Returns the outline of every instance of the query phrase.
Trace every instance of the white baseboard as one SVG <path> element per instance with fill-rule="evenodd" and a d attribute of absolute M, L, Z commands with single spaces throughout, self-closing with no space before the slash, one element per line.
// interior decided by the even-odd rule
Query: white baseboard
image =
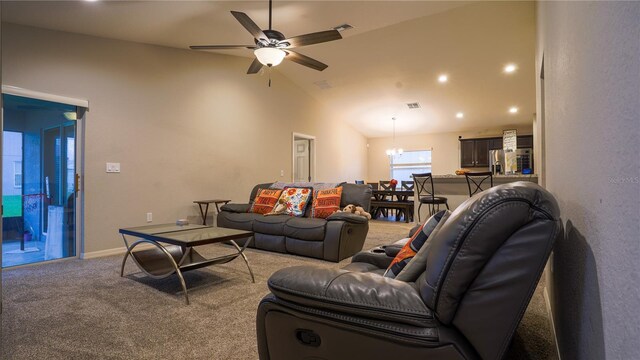
<path fill-rule="evenodd" d="M 126 251 L 126 246 L 115 248 L 97 251 L 84 253 L 80 253 L 80 259 L 89 259 L 124 254 Z M 135 247 L 136 250 L 142 250 L 154 247 L 150 244 L 141 244 Z"/>
<path fill-rule="evenodd" d="M 554 316 L 553 315 L 548 292 L 546 285 L 543 290 L 543 295 L 547 311 L 549 321 L 553 339 L 554 344 L 558 360 L 561 360 L 561 357 L 558 342 L 554 320 Z"/>

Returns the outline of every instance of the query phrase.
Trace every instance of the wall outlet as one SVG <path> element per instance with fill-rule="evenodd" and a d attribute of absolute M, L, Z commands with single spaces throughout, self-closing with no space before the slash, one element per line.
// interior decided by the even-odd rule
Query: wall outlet
<path fill-rule="evenodd" d="M 109 173 L 120 173 L 120 163 L 106 163 L 106 172 Z"/>
<path fill-rule="evenodd" d="M 146 214 L 147 223 L 148 222 L 152 222 L 152 213 L 150 212 Z"/>
<path fill-rule="evenodd" d="M 284 170 L 280 170 L 280 176 L 283 177 L 284 175 Z"/>

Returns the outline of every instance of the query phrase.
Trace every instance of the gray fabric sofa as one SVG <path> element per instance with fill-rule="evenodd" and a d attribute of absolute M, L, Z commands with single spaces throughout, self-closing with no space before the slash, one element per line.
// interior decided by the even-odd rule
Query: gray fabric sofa
<path fill-rule="evenodd" d="M 259 188 L 269 188 L 273 183 L 257 184 L 252 190 L 249 199 L 249 203 L 243 204 L 229 204 L 222 206 L 221 210 L 217 217 L 217 226 L 229 228 L 254 231 L 253 237 L 237 241 L 240 245 L 251 240 L 249 247 L 322 259 L 337 262 L 353 255 L 362 249 L 369 228 L 367 219 L 361 216 L 343 213 L 336 213 L 325 219 L 310 218 L 311 206 L 307 209 L 304 217 L 293 217 L 285 215 L 267 216 L 248 212 Z M 360 206 L 369 211 L 372 193 L 370 186 L 342 183 L 343 190 L 341 200 L 341 208 L 351 203 Z"/>

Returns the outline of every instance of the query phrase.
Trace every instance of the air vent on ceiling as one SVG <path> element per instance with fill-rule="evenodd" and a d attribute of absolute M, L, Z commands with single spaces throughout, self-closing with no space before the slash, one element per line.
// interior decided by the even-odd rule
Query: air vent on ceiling
<path fill-rule="evenodd" d="M 327 80 L 320 80 L 322 81 L 318 81 L 314 82 L 314 86 L 315 85 L 319 88 L 323 90 L 329 89 L 333 88 L 332 87 L 328 82 Z"/>
<path fill-rule="evenodd" d="M 335 27 L 333 29 L 338 31 L 340 32 L 348 30 L 353 29 L 353 28 L 354 27 L 349 24 L 343 24 Z"/>
<path fill-rule="evenodd" d="M 415 103 L 407 103 L 408 108 L 411 109 L 416 109 L 420 108 L 420 104 L 417 102 L 413 102 Z"/>

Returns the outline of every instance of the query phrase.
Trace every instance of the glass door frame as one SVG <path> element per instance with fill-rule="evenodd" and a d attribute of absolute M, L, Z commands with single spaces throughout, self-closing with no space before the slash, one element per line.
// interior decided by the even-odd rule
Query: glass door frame
<path fill-rule="evenodd" d="M 72 188 L 74 196 L 74 227 L 78 222 L 77 213 L 78 197 L 78 181 L 77 183 L 78 172 L 76 171 L 78 163 L 76 153 L 77 149 L 76 142 L 78 130 L 78 124 L 77 120 L 69 120 L 58 125 L 47 127 L 41 129 L 41 137 L 43 141 L 41 148 L 41 158 L 43 162 L 40 178 L 45 179 L 47 174 L 45 162 L 47 150 L 46 148 L 46 133 L 52 130 L 57 131 L 60 141 L 60 153 L 53 156 L 60 156 L 60 162 L 59 166 L 55 171 L 60 171 L 60 179 L 55 190 L 47 188 L 46 182 L 40 185 L 44 187 L 40 192 L 49 195 L 49 192 L 57 195 L 58 199 L 54 199 L 54 203 L 64 204 L 67 197 L 68 173 L 65 169 L 67 165 L 63 165 L 68 155 L 68 137 L 66 131 L 71 126 L 73 127 L 74 151 L 72 183 Z M 78 234 L 77 229 L 74 229 L 74 255 L 70 256 L 64 256 L 66 250 L 62 249 L 63 257 L 60 259 L 73 258 L 77 258 L 79 250 Z M 43 227 L 45 229 L 48 222 L 47 210 L 43 209 L 41 216 Z M 66 248 L 67 244 L 63 241 L 62 246 Z M 79 109 L 76 106 L 76 115 Z"/>
<path fill-rule="evenodd" d="M 84 258 L 84 185 L 85 163 L 85 128 L 86 114 L 89 110 L 89 104 L 88 100 L 73 98 L 29 90 L 13 86 L 6 85 L 2 85 L 0 96 L 6 94 L 41 100 L 54 102 L 76 106 L 76 118 L 75 122 L 76 126 L 75 137 L 75 177 L 74 181 L 75 187 L 75 255 L 58 259 L 48 260 L 46 262 L 50 262 L 65 261 L 71 259 Z M 42 262 L 13 266 L 12 268 L 41 264 Z M 0 129 L 4 129 L 4 117 L 0 122 Z M 2 154 L 2 148 L 0 148 L 0 157 Z"/>

